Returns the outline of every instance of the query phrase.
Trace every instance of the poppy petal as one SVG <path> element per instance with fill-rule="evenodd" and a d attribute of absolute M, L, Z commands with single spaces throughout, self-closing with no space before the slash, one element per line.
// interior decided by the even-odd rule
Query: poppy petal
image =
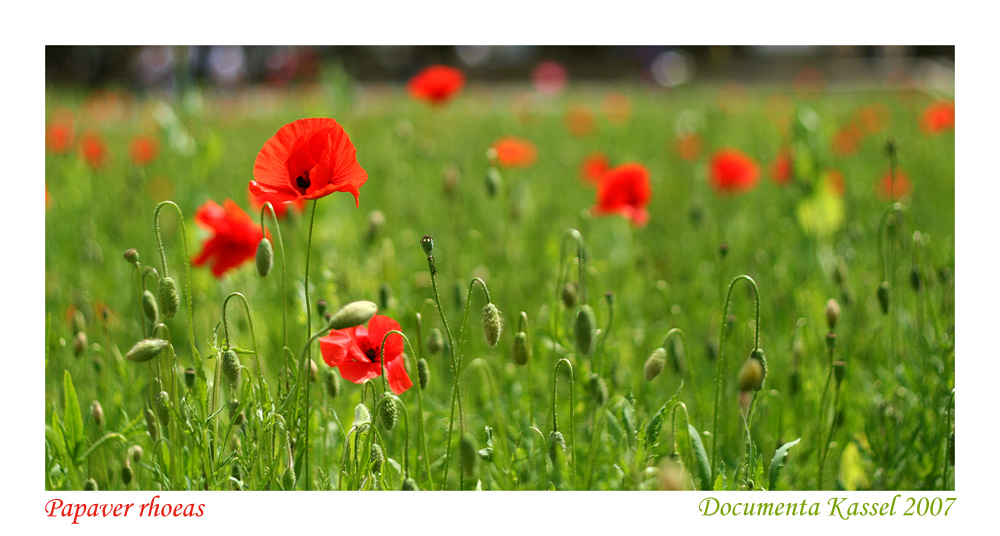
<path fill-rule="evenodd" d="M 366 380 L 377 378 L 381 373 L 381 368 L 378 364 L 370 363 L 351 362 L 347 362 L 339 363 L 336 367 L 343 378 L 356 384 L 362 383 Z"/>
<path fill-rule="evenodd" d="M 378 351 L 381 347 L 383 339 L 388 332 L 395 330 L 402 331 L 400 325 L 394 320 L 386 316 L 376 315 L 370 321 L 368 327 L 369 337 L 374 348 Z M 385 360 L 388 362 L 393 360 L 398 356 L 402 354 L 404 350 L 404 342 L 402 337 L 397 334 L 394 334 L 385 339 Z"/>
<path fill-rule="evenodd" d="M 398 358 L 387 362 L 386 368 L 388 383 L 393 392 L 398 395 L 409 389 L 413 384 L 406 371 L 403 357 Z"/>

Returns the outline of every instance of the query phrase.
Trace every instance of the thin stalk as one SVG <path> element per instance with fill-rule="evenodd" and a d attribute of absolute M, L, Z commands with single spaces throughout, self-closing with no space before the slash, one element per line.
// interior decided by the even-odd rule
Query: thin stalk
<path fill-rule="evenodd" d="M 553 374 L 552 405 L 553 431 L 558 432 L 558 426 L 556 406 L 556 401 L 558 377 L 558 373 L 560 366 L 564 363 L 569 367 L 570 375 L 569 381 L 570 383 L 570 454 L 572 461 L 572 486 L 576 490 L 576 467 L 575 444 L 575 416 L 574 387 L 575 383 L 573 366 L 567 358 L 562 358 L 556 363 Z"/>
<path fill-rule="evenodd" d="M 194 331 L 193 305 L 191 292 L 190 259 L 186 238 L 186 228 L 182 211 L 173 201 L 164 201 L 158 204 L 154 212 L 154 226 L 164 273 L 163 277 L 168 277 L 165 252 L 162 240 L 158 217 L 163 206 L 168 205 L 173 206 L 177 211 L 181 228 L 181 238 L 185 259 L 185 293 L 188 309 L 188 323 L 191 348 L 195 370 L 204 382 L 205 378 L 200 355 L 196 347 L 196 342 Z"/>
<path fill-rule="evenodd" d="M 305 384 L 304 403 L 305 408 L 299 408 L 305 411 L 304 424 L 305 428 L 304 461 L 304 469 L 305 487 L 307 491 L 311 489 L 311 480 L 309 470 L 309 442 L 310 418 L 311 414 L 309 406 L 311 383 L 309 379 L 310 360 L 311 360 L 310 344 L 317 336 L 313 336 L 307 343 L 303 352 L 301 380 Z M 313 230 L 317 204 L 318 200 L 313 200 L 307 242 L 304 281 L 305 305 L 307 316 L 307 333 L 311 332 L 311 313 L 312 309 L 309 294 L 309 267 Z"/>
<path fill-rule="evenodd" d="M 275 228 L 281 253 L 282 288 L 281 288 L 283 319 L 283 347 L 288 349 L 287 314 L 286 266 L 285 255 L 285 250 L 278 220 L 271 202 L 265 202 L 261 208 L 260 219 L 260 224 L 262 231 L 262 238 L 266 238 L 266 233 L 264 225 L 264 219 L 265 209 L 270 211 Z M 283 351 L 285 360 L 284 367 L 288 370 L 288 354 Z M 281 399 L 281 383 L 279 380 L 278 391 L 278 399 Z"/>

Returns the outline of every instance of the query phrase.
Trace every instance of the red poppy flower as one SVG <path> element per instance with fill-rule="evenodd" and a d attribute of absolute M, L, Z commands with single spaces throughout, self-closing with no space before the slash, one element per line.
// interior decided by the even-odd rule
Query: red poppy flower
<path fill-rule="evenodd" d="M 96 169 L 102 168 L 106 165 L 108 158 L 108 151 L 107 146 L 103 139 L 96 133 L 90 132 L 83 135 L 80 142 L 80 154 L 87 164 Z"/>
<path fill-rule="evenodd" d="M 878 186 L 878 192 L 881 198 L 886 200 L 895 201 L 908 194 L 911 190 L 911 183 L 908 176 L 901 170 L 897 169 L 895 175 L 895 179 L 893 182 L 891 172 L 886 172 L 879 181 Z"/>
<path fill-rule="evenodd" d="M 735 149 L 723 149 L 716 152 L 712 159 L 710 175 L 713 186 L 718 193 L 725 194 L 732 194 L 745 192 L 751 190 L 756 185 L 759 175 L 759 166 L 742 152 Z"/>
<path fill-rule="evenodd" d="M 862 133 L 853 127 L 845 127 L 837 131 L 834 135 L 831 141 L 832 148 L 835 154 L 842 156 L 846 156 L 854 153 L 857 149 L 862 136 Z"/>
<path fill-rule="evenodd" d="M 651 188 L 649 182 L 649 173 L 645 166 L 637 163 L 627 163 L 610 170 L 602 177 L 597 187 L 597 204 L 591 209 L 596 215 L 615 214 L 620 214 L 631 220 L 634 225 L 640 226 L 645 225 L 649 217 L 646 209 L 651 197 Z"/>
<path fill-rule="evenodd" d="M 602 153 L 592 153 L 583 160 L 581 165 L 580 172 L 581 177 L 591 183 L 597 184 L 605 173 L 610 168 L 610 163 L 608 157 Z"/>
<path fill-rule="evenodd" d="M 828 191 L 840 197 L 844 196 L 845 190 L 845 184 L 843 175 L 838 170 L 832 169 L 827 173 L 826 178 L 825 185 Z"/>
<path fill-rule="evenodd" d="M 788 183 L 792 176 L 792 153 L 787 149 L 782 149 L 771 164 L 769 170 L 772 177 L 777 184 L 784 185 Z"/>
<path fill-rule="evenodd" d="M 131 141 L 130 148 L 130 157 L 135 165 L 142 166 L 150 163 L 157 158 L 159 147 L 159 142 L 154 138 L 143 136 L 138 136 Z"/>
<path fill-rule="evenodd" d="M 465 75 L 458 69 L 442 65 L 434 65 L 424 69 L 411 78 L 407 86 L 409 94 L 414 98 L 427 101 L 433 104 L 438 105 L 445 103 L 465 85 Z"/>
<path fill-rule="evenodd" d="M 343 378 L 357 384 L 379 377 L 382 373 L 384 363 L 389 386 L 396 395 L 401 394 L 411 387 L 412 383 L 406 371 L 403 356 L 404 345 L 402 336 L 394 334 L 385 339 L 384 356 L 380 355 L 384 336 L 392 330 L 401 330 L 400 326 L 394 319 L 376 314 L 370 321 L 367 328 L 360 326 L 339 330 L 331 330 L 329 334 L 319 339 L 323 359 L 329 366 L 337 368 Z"/>
<path fill-rule="evenodd" d="M 575 136 L 580 137 L 584 137 L 593 133 L 594 129 L 594 120 L 593 115 L 588 109 L 583 106 L 575 106 L 568 109 L 565 116 L 565 125 L 568 131 Z"/>
<path fill-rule="evenodd" d="M 45 207 L 47 211 L 50 208 L 51 204 L 51 199 L 50 195 L 47 190 L 47 185 L 45 185 Z"/>
<path fill-rule="evenodd" d="M 891 112 L 887 105 L 883 103 L 875 103 L 858 109 L 852 115 L 852 125 L 856 131 L 871 134 L 878 133 L 886 129 L 891 121 Z"/>
<path fill-rule="evenodd" d="M 532 81 L 535 88 L 541 93 L 551 95 L 557 94 L 564 90 L 567 84 L 568 76 L 566 68 L 558 62 L 552 61 L 543 61 L 536 66 L 532 72 Z"/>
<path fill-rule="evenodd" d="M 265 202 L 271 202 L 276 217 L 283 218 L 290 207 L 301 213 L 305 207 L 305 198 L 299 198 L 292 201 L 281 201 L 278 196 L 270 194 L 255 195 L 252 190 L 248 190 L 248 197 L 251 207 L 258 213 Z"/>
<path fill-rule="evenodd" d="M 333 118 L 310 118 L 295 121 L 284 126 L 264 144 L 255 161 L 254 176 L 256 180 L 250 181 L 249 188 L 254 195 L 270 195 L 280 201 L 291 201 L 301 199 L 318 199 L 335 192 L 349 192 L 354 196 L 359 207 L 359 188 L 366 182 L 368 175 L 357 161 L 355 147 L 343 129 Z"/>
<path fill-rule="evenodd" d="M 46 130 L 46 146 L 48 150 L 55 154 L 63 154 L 69 151 L 74 140 L 74 121 L 71 113 L 63 111 L 55 114 L 56 116 Z"/>
<path fill-rule="evenodd" d="M 204 243 L 202 250 L 192 261 L 192 265 L 199 266 L 211 261 L 213 275 L 218 278 L 228 271 L 255 257 L 258 244 L 262 237 L 261 228 L 237 205 L 233 201 L 226 199 L 225 208 L 210 200 L 196 211 L 195 219 L 201 226 L 214 232 L 213 236 Z"/>
<path fill-rule="evenodd" d="M 702 143 L 701 137 L 693 133 L 689 133 L 678 138 L 676 144 L 677 150 L 682 159 L 690 162 L 695 160 L 701 151 Z"/>
<path fill-rule="evenodd" d="M 921 130 L 926 133 L 933 134 L 939 134 L 948 130 L 954 130 L 955 126 L 955 106 L 954 102 L 942 101 L 938 101 L 929 105 L 925 110 L 921 118 Z"/>
<path fill-rule="evenodd" d="M 632 105 L 628 97 L 621 93 L 615 92 L 611 92 L 604 98 L 603 105 L 603 110 L 605 115 L 611 123 L 622 124 L 628 121 L 632 114 Z"/>
<path fill-rule="evenodd" d="M 524 168 L 532 166 L 535 162 L 537 158 L 537 152 L 533 143 L 524 139 L 513 137 L 505 137 L 498 140 L 493 144 L 492 149 L 495 153 L 495 159 L 502 166 L 510 168 Z"/>

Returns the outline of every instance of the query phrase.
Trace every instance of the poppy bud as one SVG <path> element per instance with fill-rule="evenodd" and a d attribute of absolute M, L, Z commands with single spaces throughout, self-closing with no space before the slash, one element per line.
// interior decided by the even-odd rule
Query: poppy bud
<path fill-rule="evenodd" d="M 318 366 L 314 360 L 310 359 L 309 362 L 309 374 L 311 382 L 316 382 L 318 375 Z"/>
<path fill-rule="evenodd" d="M 421 390 L 425 390 L 429 381 L 430 372 L 429 371 L 429 365 L 425 359 L 421 358 L 417 363 L 418 380 Z"/>
<path fill-rule="evenodd" d="M 502 330 L 502 320 L 500 311 L 493 303 L 489 303 L 484 307 L 483 314 L 483 328 L 486 339 L 489 345 L 494 348 L 497 344 Z"/>
<path fill-rule="evenodd" d="M 94 400 L 91 405 L 90 411 L 92 419 L 97 426 L 100 426 L 103 422 L 104 415 L 102 408 L 100 404 L 97 400 Z"/>
<path fill-rule="evenodd" d="M 665 349 L 661 347 L 656 349 L 648 358 L 644 366 L 644 374 L 646 381 L 651 381 L 663 371 L 666 361 L 666 357 L 667 353 Z"/>
<path fill-rule="evenodd" d="M 835 361 L 833 364 L 833 373 L 838 387 L 842 382 L 845 376 L 846 372 L 846 363 L 843 361 Z"/>
<path fill-rule="evenodd" d="M 387 431 L 391 431 L 394 427 L 398 419 L 399 411 L 396 402 L 396 397 L 386 391 L 378 402 L 376 409 L 383 428 Z"/>
<path fill-rule="evenodd" d="M 720 258 L 724 259 L 727 255 L 729 250 L 729 247 L 727 243 L 721 243 L 719 246 L 718 250 L 719 252 Z"/>
<path fill-rule="evenodd" d="M 515 334 L 512 346 L 512 360 L 519 365 L 524 365 L 529 361 L 531 354 L 531 349 L 528 343 L 527 334 L 523 331 Z"/>
<path fill-rule="evenodd" d="M 577 313 L 574 326 L 575 341 L 578 350 L 581 355 L 589 356 L 591 352 L 596 322 L 595 316 L 592 308 L 588 305 L 582 305 Z"/>
<path fill-rule="evenodd" d="M 799 370 L 795 369 L 790 372 L 789 377 L 789 395 L 794 396 L 799 392 L 800 386 L 800 376 L 798 371 Z"/>
<path fill-rule="evenodd" d="M 491 198 L 495 198 L 499 192 L 502 185 L 502 179 L 498 170 L 494 166 L 487 169 L 485 177 L 485 182 L 487 194 Z"/>
<path fill-rule="evenodd" d="M 386 310 L 389 306 L 389 303 L 391 299 L 391 289 L 390 285 L 386 282 L 382 282 L 379 289 L 380 303 L 382 308 Z"/>
<path fill-rule="evenodd" d="M 142 294 L 142 306 L 144 314 L 150 321 L 155 322 L 158 316 L 158 309 L 155 296 L 148 290 L 144 290 Z"/>
<path fill-rule="evenodd" d="M 98 487 L 95 479 L 89 478 L 83 483 L 83 491 L 97 491 Z"/>
<path fill-rule="evenodd" d="M 132 480 L 133 476 L 133 472 L 130 465 L 127 461 L 122 467 L 120 474 L 122 482 L 127 486 Z"/>
<path fill-rule="evenodd" d="M 228 412 L 230 419 L 234 418 L 236 412 L 239 408 L 239 401 L 234 398 L 228 401 Z"/>
<path fill-rule="evenodd" d="M 86 348 L 87 344 L 87 337 L 85 332 L 81 331 L 76 334 L 73 340 L 73 349 L 74 355 L 78 357 L 83 353 Z"/>
<path fill-rule="evenodd" d="M 356 301 L 346 305 L 333 314 L 330 320 L 329 328 L 333 330 L 340 330 L 358 326 L 366 323 L 374 316 L 378 309 L 375 303 L 368 301 Z"/>
<path fill-rule="evenodd" d="M 328 302 L 324 299 L 319 299 L 316 303 L 316 308 L 319 315 L 323 316 L 327 312 Z"/>
<path fill-rule="evenodd" d="M 155 338 L 153 339 L 145 339 L 135 344 L 127 353 L 125 357 L 129 360 L 135 362 L 145 362 L 150 360 L 157 356 L 169 343 L 167 340 Z"/>
<path fill-rule="evenodd" d="M 95 355 L 92 362 L 94 369 L 95 373 L 99 376 L 101 375 L 103 368 L 103 361 L 99 355 Z"/>
<path fill-rule="evenodd" d="M 420 241 L 423 250 L 428 257 L 432 256 L 434 247 L 433 239 L 430 236 L 426 235 Z"/>
<path fill-rule="evenodd" d="M 333 369 L 329 369 L 326 374 L 325 383 L 327 392 L 330 398 L 335 398 L 339 394 L 340 388 L 339 376 Z"/>
<path fill-rule="evenodd" d="M 384 226 L 386 221 L 385 214 L 379 210 L 373 210 L 368 214 L 367 223 L 366 240 L 370 243 L 375 239 Z"/>
<path fill-rule="evenodd" d="M 577 302 L 577 289 L 575 284 L 571 282 L 568 282 L 563 285 L 561 295 L 563 305 L 568 309 L 573 308 Z"/>
<path fill-rule="evenodd" d="M 739 373 L 739 377 L 740 390 L 745 392 L 752 391 L 759 391 L 764 381 L 764 373 L 760 362 L 754 359 L 750 359 L 744 363 Z"/>
<path fill-rule="evenodd" d="M 196 373 L 193 368 L 187 368 L 184 373 L 184 380 L 185 384 L 188 389 L 193 389 L 194 385 L 195 385 Z"/>
<path fill-rule="evenodd" d="M 270 272 L 274 263 L 273 259 L 274 257 L 273 249 L 270 240 L 265 237 L 260 240 L 256 253 L 256 265 L 258 273 L 262 278 L 267 276 Z"/>
<path fill-rule="evenodd" d="M 233 426 L 238 427 L 244 424 L 246 420 L 246 416 L 244 411 L 242 411 L 236 415 L 232 422 Z"/>
<path fill-rule="evenodd" d="M 404 491 L 420 491 L 414 479 L 412 478 L 407 478 L 403 481 L 401 489 Z"/>
<path fill-rule="evenodd" d="M 431 355 L 435 355 L 443 349 L 443 338 L 441 332 L 438 328 L 433 328 L 429 333 L 426 342 L 427 349 Z"/>
<path fill-rule="evenodd" d="M 159 308 L 165 318 L 173 318 L 178 311 L 180 305 L 178 292 L 174 280 L 170 277 L 164 277 L 159 280 L 157 298 Z"/>
<path fill-rule="evenodd" d="M 593 399 L 598 406 L 603 406 L 607 400 L 608 396 L 608 389 L 605 381 L 597 373 L 593 373 L 590 375 L 589 382 L 590 392 Z"/>
<path fill-rule="evenodd" d="M 879 286 L 877 292 L 878 299 L 882 310 L 884 314 L 888 314 L 890 302 L 889 303 L 890 294 L 890 290 L 889 285 L 887 281 L 883 281 Z"/>
<path fill-rule="evenodd" d="M 370 413 L 366 405 L 360 402 L 355 408 L 355 418 L 353 424 L 354 427 L 358 427 L 371 423 L 371 418 Z"/>
<path fill-rule="evenodd" d="M 296 481 L 296 476 L 293 468 L 290 466 L 287 467 L 282 476 L 282 487 L 286 490 L 290 490 L 294 488 Z"/>
<path fill-rule="evenodd" d="M 472 478 L 474 475 L 477 457 L 477 451 L 474 439 L 471 434 L 467 433 L 461 437 L 460 446 L 460 462 L 467 478 Z"/>
<path fill-rule="evenodd" d="M 848 270 L 847 266 L 846 261 L 843 257 L 839 257 L 838 262 L 833 274 L 834 280 L 837 285 L 843 285 L 847 282 L 848 278 Z"/>
<path fill-rule="evenodd" d="M 230 383 L 233 388 L 239 383 L 241 371 L 241 366 L 240 361 L 235 351 L 228 349 L 223 354 L 222 362 L 221 364 L 223 373 Z"/>
<path fill-rule="evenodd" d="M 835 347 L 837 337 L 836 333 L 831 332 L 827 334 L 825 339 L 827 347 L 832 352 Z"/>
<path fill-rule="evenodd" d="M 919 292 L 921 289 L 921 279 L 919 271 L 916 267 L 912 267 L 910 273 L 910 283 L 912 288 L 914 292 Z"/>
<path fill-rule="evenodd" d="M 327 324 L 331 322 L 333 314 L 329 311 L 322 315 L 324 319 Z"/>
<path fill-rule="evenodd" d="M 824 310 L 830 331 L 833 331 L 841 315 L 841 310 L 839 304 L 835 299 L 831 298 L 827 302 Z"/>
<path fill-rule="evenodd" d="M 154 403 L 155 410 L 160 422 L 165 426 L 168 426 L 170 421 L 169 402 L 169 394 L 165 391 L 161 391 L 155 396 Z"/>
<path fill-rule="evenodd" d="M 385 460 L 383 450 L 377 443 L 373 443 L 370 452 L 371 469 L 373 473 L 379 473 Z"/>
<path fill-rule="evenodd" d="M 549 437 L 549 455 L 554 464 L 557 458 L 557 449 L 564 451 L 566 447 L 564 436 L 561 432 L 555 431 L 551 431 Z"/>
<path fill-rule="evenodd" d="M 158 433 L 156 417 L 151 409 L 147 408 L 145 411 L 145 415 L 147 426 L 147 430 L 151 438 L 155 443 L 158 437 Z"/>
<path fill-rule="evenodd" d="M 137 445 L 134 445 L 129 448 L 128 453 L 129 458 L 135 463 L 139 463 L 143 456 L 144 452 L 141 446 Z"/>
<path fill-rule="evenodd" d="M 136 248 L 132 248 L 127 250 L 124 254 L 124 259 L 128 262 L 134 264 L 139 264 L 139 256 L 138 252 Z"/>
<path fill-rule="evenodd" d="M 751 352 L 750 358 L 759 362 L 762 368 L 764 378 L 761 381 L 759 385 L 756 390 L 761 390 L 763 386 L 764 382 L 768 373 L 768 367 L 765 354 L 761 349 L 757 348 Z"/>

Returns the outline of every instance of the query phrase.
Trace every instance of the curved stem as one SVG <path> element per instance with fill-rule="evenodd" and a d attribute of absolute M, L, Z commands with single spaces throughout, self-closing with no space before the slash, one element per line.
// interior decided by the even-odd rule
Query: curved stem
<path fill-rule="evenodd" d="M 201 365 L 201 358 L 196 346 L 196 341 L 194 333 L 193 303 L 192 301 L 190 267 L 191 263 L 186 237 L 187 237 L 183 214 L 178 205 L 171 201 L 164 201 L 158 204 L 154 212 L 154 226 L 164 272 L 163 277 L 167 277 L 166 257 L 162 241 L 158 218 L 161 208 L 166 205 L 173 206 L 177 211 L 181 228 L 181 238 L 185 259 L 185 292 L 188 309 L 188 316 L 189 334 L 194 366 L 199 376 L 204 380 L 204 372 Z"/>
<path fill-rule="evenodd" d="M 695 458 L 693 440 L 690 435 L 690 420 L 688 411 L 686 405 L 682 402 L 678 401 L 674 406 L 671 415 L 671 422 L 673 446 L 671 450 L 676 451 L 676 419 L 677 409 L 679 408 L 683 410 L 686 425 L 685 432 L 688 438 L 688 456 L 692 463 L 690 467 L 695 467 L 697 463 Z M 692 476 L 692 489 L 696 489 L 696 486 L 694 486 L 693 475 Z"/>
<path fill-rule="evenodd" d="M 258 376 L 258 382 L 262 387 L 264 380 L 264 372 L 261 366 L 257 341 L 252 314 L 247 298 L 241 292 L 233 292 L 228 295 L 224 301 L 222 309 L 222 315 L 224 327 L 226 346 L 231 347 L 229 327 L 228 325 L 227 306 L 230 299 L 234 297 L 240 298 L 243 302 L 248 320 L 254 347 L 254 355 Z"/>
<path fill-rule="evenodd" d="M 614 293 L 608 292 L 605 296 L 609 309 L 609 315 L 606 327 L 602 334 L 599 352 L 592 352 L 590 357 L 592 370 L 597 371 L 593 362 L 594 356 L 600 353 L 602 360 L 604 359 L 604 352 L 606 341 L 611 331 L 614 315 Z"/>

